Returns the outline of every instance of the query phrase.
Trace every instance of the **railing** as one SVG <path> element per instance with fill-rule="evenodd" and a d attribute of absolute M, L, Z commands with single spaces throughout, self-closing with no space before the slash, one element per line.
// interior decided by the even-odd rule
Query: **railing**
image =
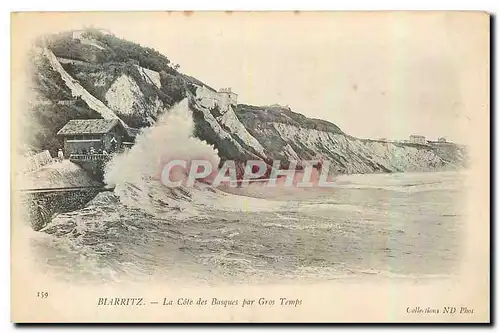
<path fill-rule="evenodd" d="M 69 160 L 87 161 L 88 160 L 108 160 L 110 157 L 110 155 L 106 154 L 72 154 L 69 156 Z"/>

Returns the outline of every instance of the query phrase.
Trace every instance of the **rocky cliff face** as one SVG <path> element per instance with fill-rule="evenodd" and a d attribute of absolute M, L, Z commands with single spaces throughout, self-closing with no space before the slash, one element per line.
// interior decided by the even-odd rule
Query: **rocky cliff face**
<path fill-rule="evenodd" d="M 450 144 L 419 145 L 400 143 L 393 143 L 355 138 L 345 133 L 335 125 L 323 120 L 311 119 L 280 106 L 261 107 L 242 104 L 220 108 L 214 105 L 213 100 L 217 97 L 214 89 L 199 80 L 181 73 L 167 58 L 156 51 L 116 37 L 108 33 L 93 29 L 77 33 L 70 32 L 48 37 L 38 42 L 33 53 L 33 75 L 36 98 L 30 105 L 30 115 L 35 120 L 29 129 L 31 134 L 27 142 L 34 151 L 49 150 L 54 154 L 61 143 L 55 134 L 69 119 L 104 118 L 119 118 L 129 127 L 137 129 L 150 126 L 175 103 L 187 97 L 196 127 L 194 135 L 216 147 L 222 160 L 232 159 L 242 162 L 249 159 L 261 159 L 271 163 L 272 159 L 288 160 L 321 158 L 331 161 L 333 170 L 340 173 L 392 172 L 432 170 L 461 167 L 467 162 L 465 148 Z"/>

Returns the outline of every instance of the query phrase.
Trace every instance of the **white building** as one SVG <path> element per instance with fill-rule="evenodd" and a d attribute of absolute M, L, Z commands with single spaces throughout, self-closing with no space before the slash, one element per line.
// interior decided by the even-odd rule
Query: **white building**
<path fill-rule="evenodd" d="M 410 135 L 410 143 L 425 144 L 426 144 L 426 141 L 425 136 L 417 135 Z"/>
<path fill-rule="evenodd" d="M 221 88 L 217 94 L 218 104 L 218 105 L 221 110 L 225 110 L 229 105 L 236 105 L 237 103 L 237 94 L 231 91 L 231 88 L 222 88 L 222 90 Z"/>

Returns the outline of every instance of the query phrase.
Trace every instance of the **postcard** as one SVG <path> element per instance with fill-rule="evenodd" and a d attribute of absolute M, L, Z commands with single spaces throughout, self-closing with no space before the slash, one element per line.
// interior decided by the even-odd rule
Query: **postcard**
<path fill-rule="evenodd" d="M 490 317 L 490 17 L 488 13 L 459 11 L 289 12 L 17 12 L 11 14 L 11 145 L 11 320 L 16 323 L 176 323 L 205 322 L 228 323 L 489 323 Z"/>

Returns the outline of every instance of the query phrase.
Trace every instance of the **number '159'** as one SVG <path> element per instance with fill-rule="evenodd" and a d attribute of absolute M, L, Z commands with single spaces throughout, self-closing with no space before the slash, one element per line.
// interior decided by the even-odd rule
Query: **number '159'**
<path fill-rule="evenodd" d="M 47 293 L 49 292 L 45 292 L 45 291 L 43 292 L 37 292 L 37 297 L 40 298 L 47 298 L 49 294 Z"/>

